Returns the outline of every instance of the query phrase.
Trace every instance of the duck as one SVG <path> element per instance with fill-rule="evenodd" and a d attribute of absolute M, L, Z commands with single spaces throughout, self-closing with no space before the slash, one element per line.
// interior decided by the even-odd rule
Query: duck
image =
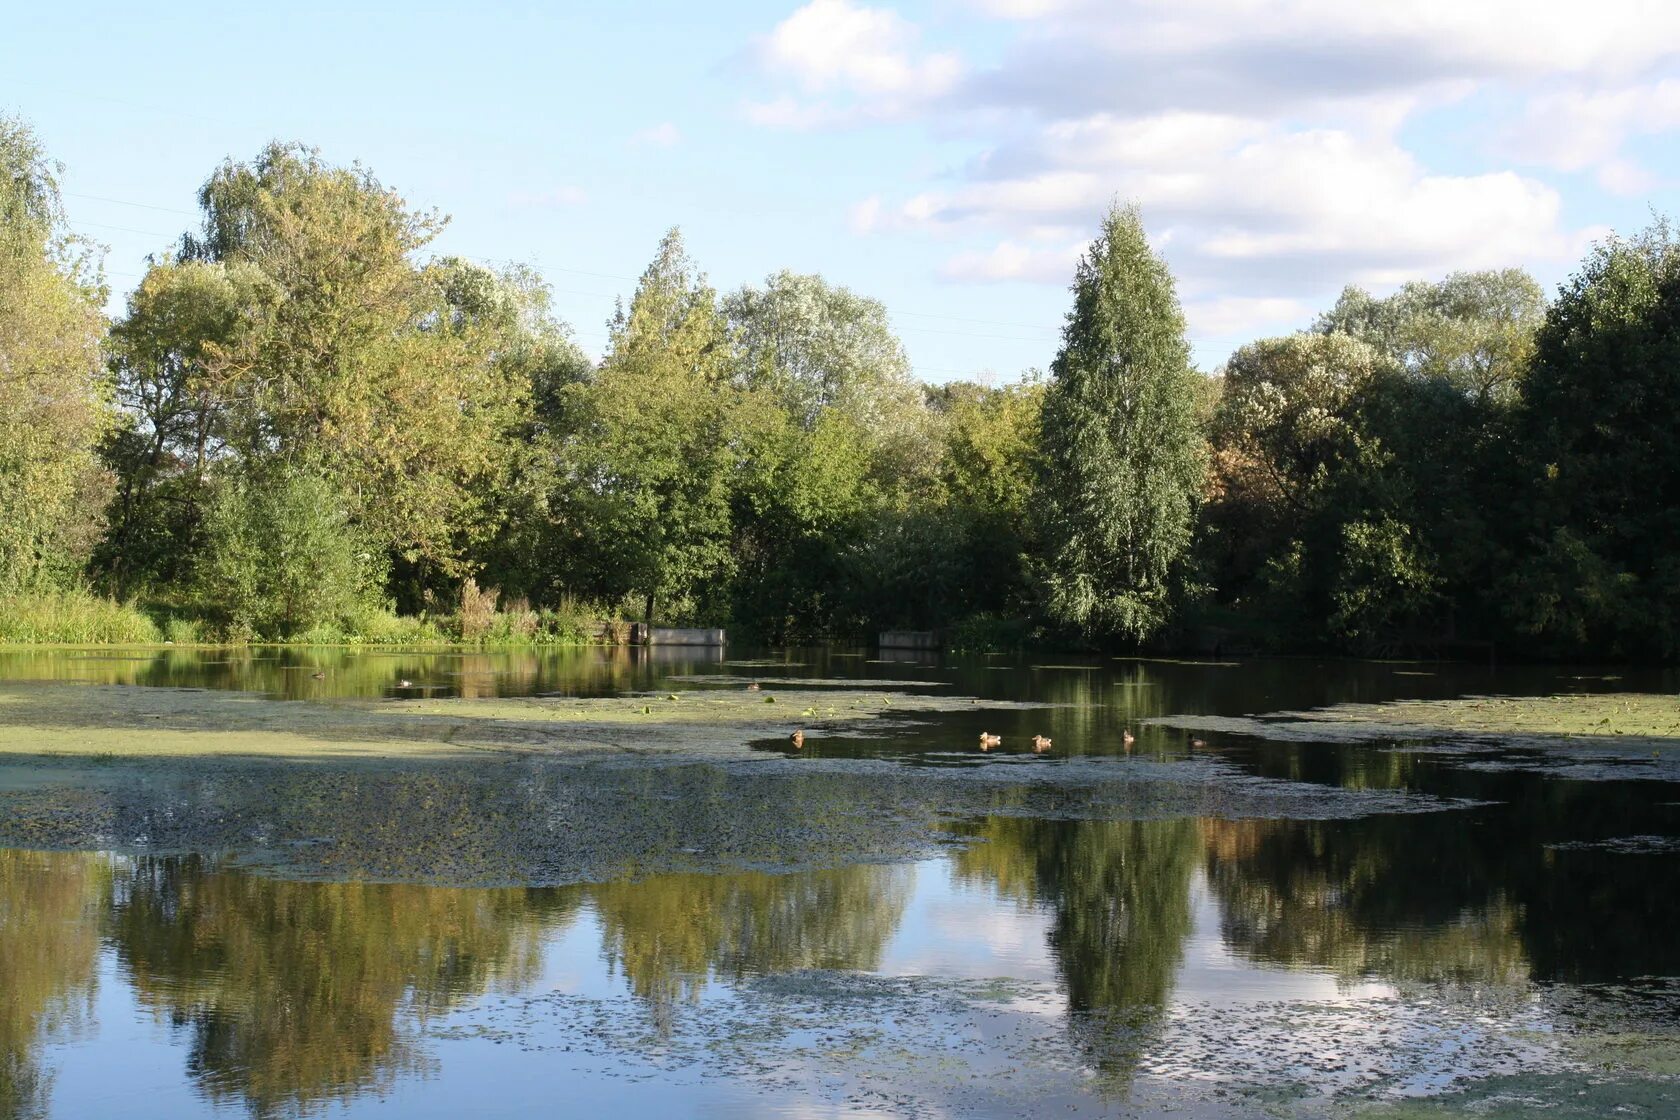
<path fill-rule="evenodd" d="M 795 749 L 802 749 L 805 737 L 803 729 L 796 729 L 788 738 Z"/>
<path fill-rule="evenodd" d="M 1122 730 L 1122 742 L 1126 745 L 1131 746 L 1136 740 L 1135 736 L 1128 727 Z"/>
<path fill-rule="evenodd" d="M 405 689 L 412 687 L 412 682 L 408 679 L 404 678 L 399 680 L 398 687 Z"/>
<path fill-rule="evenodd" d="M 1189 746 L 1193 749 L 1200 749 L 1204 748 L 1208 745 L 1204 739 L 1192 737 L 1189 741 Z"/>
<path fill-rule="evenodd" d="M 982 731 L 979 736 L 979 745 L 981 750 L 988 750 L 1001 744 L 1001 736 Z"/>
<path fill-rule="evenodd" d="M 312 679 L 319 680 L 324 680 L 326 675 L 323 671 L 317 670 L 311 674 Z"/>
<path fill-rule="evenodd" d="M 1052 739 L 1042 735 L 1035 734 L 1032 740 L 1033 746 L 1035 752 L 1042 752 L 1050 750 L 1052 746 Z"/>
<path fill-rule="evenodd" d="M 761 685 L 755 681 L 747 684 L 746 689 L 748 691 L 756 692 L 761 690 Z"/>

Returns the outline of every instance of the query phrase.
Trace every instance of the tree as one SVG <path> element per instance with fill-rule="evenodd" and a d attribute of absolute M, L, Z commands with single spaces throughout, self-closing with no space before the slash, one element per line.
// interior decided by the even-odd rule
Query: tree
<path fill-rule="evenodd" d="M 272 143 L 251 164 L 224 163 L 200 191 L 204 229 L 183 239 L 182 259 L 254 268 L 273 291 L 224 348 L 214 386 L 230 452 L 247 461 L 270 458 L 317 463 L 339 487 L 353 523 L 400 560 L 458 575 L 467 549 L 494 529 L 485 497 L 499 481 L 510 433 L 525 414 L 524 386 L 498 369 L 496 344 L 505 339 L 493 317 L 450 303 L 449 276 L 422 271 L 411 260 L 445 224 L 435 213 L 416 211 L 363 167 L 331 167 L 312 149 Z"/>
<path fill-rule="evenodd" d="M 736 383 L 742 388 L 741 430 L 751 441 L 735 491 L 733 518 L 735 570 L 732 614 L 749 628 L 775 640 L 854 629 L 866 623 L 859 604 L 885 605 L 872 593 L 881 565 L 863 542 L 880 542 L 884 519 L 913 520 L 912 508 L 936 503 L 935 476 L 940 459 L 936 423 L 882 304 L 814 276 L 783 272 L 768 277 L 763 288 L 744 287 L 726 298 L 722 307 L 729 321 Z"/>
<path fill-rule="evenodd" d="M 1387 298 L 1377 299 L 1355 286 L 1345 289 L 1334 308 L 1319 318 L 1314 329 L 1323 334 L 1343 333 L 1364 340 L 1414 377 L 1443 379 L 1480 404 L 1514 402 L 1532 357 L 1535 332 L 1544 317 L 1546 299 L 1534 278 L 1520 269 L 1455 273 L 1436 283 L 1409 282 Z"/>
<path fill-rule="evenodd" d="M 370 551 L 349 524 L 336 487 L 320 473 L 305 466 L 279 464 L 233 472 L 221 478 L 206 517 L 206 546 L 198 574 L 203 598 L 231 634 L 282 639 L 343 616 L 379 586 L 381 572 Z"/>
<path fill-rule="evenodd" d="M 697 597 L 717 591 L 730 569 L 730 490 L 738 452 L 732 441 L 738 393 L 730 381 L 731 364 L 725 323 L 718 311 L 715 294 L 686 255 L 679 231 L 672 229 L 662 240 L 655 258 L 642 275 L 628 312 L 620 311 L 612 326 L 608 352 L 596 377 L 568 389 L 565 409 L 575 417 L 564 447 L 562 522 L 573 537 L 571 554 L 591 590 L 615 599 L 635 593 L 651 621 L 661 601 L 678 611 L 694 608 Z"/>
<path fill-rule="evenodd" d="M 527 402 L 503 449 L 503 464 L 495 487 L 485 491 L 483 521 L 496 527 L 492 535 L 464 549 L 469 565 L 486 573 L 507 596 L 550 605 L 566 592 L 567 577 L 563 529 L 554 514 L 564 503 L 559 491 L 569 483 L 559 470 L 562 446 L 574 421 L 569 390 L 589 381 L 595 366 L 574 341 L 569 327 L 552 314 L 550 290 L 540 276 L 527 267 L 512 264 L 497 271 L 453 256 L 434 263 L 426 271 L 443 294 L 451 331 L 473 331 L 492 358 L 499 378 Z M 397 564 L 398 602 L 412 607 L 438 598 L 439 587 L 401 578 L 405 565 Z"/>
<path fill-rule="evenodd" d="M 102 514 L 112 482 L 98 459 L 97 448 L 113 418 L 101 354 L 104 289 L 90 247 L 67 232 L 58 187 L 59 166 L 48 159 L 32 130 L 20 121 L 0 115 L 0 595 L 62 585 L 77 579 L 103 528 Z"/>
<path fill-rule="evenodd" d="M 113 329 L 110 348 L 117 395 L 124 421 L 107 442 L 106 458 L 120 482 L 108 513 L 109 528 L 96 562 L 120 593 L 185 580 L 197 552 L 209 470 L 226 451 L 225 407 L 216 387 L 227 374 L 230 350 L 247 323 L 263 314 L 277 293 L 258 268 L 250 264 L 167 260 L 154 263 L 130 297 L 125 318 Z"/>
<path fill-rule="evenodd" d="M 1167 623 L 1183 558 L 1188 549 L 1203 478 L 1205 447 L 1194 420 L 1196 397 L 1183 317 L 1166 263 L 1151 252 L 1136 208 L 1115 206 L 1106 214 L 1101 233 L 1075 268 L 1074 299 L 1043 406 L 1043 463 L 1036 497 L 1043 516 L 1048 612 L 1053 620 L 1095 637 L 1114 633 L 1136 641 L 1152 636 Z"/>
<path fill-rule="evenodd" d="M 837 413 L 866 439 L 874 479 L 884 489 L 915 492 L 935 462 L 933 422 L 899 339 L 893 334 L 884 304 L 817 277 L 783 271 L 768 277 L 763 290 L 745 286 L 724 299 L 723 311 L 729 322 L 738 375 L 745 386 L 771 392 L 803 431 L 812 431 L 826 414 Z"/>
<path fill-rule="evenodd" d="M 1509 579 L 1513 613 L 1520 628 L 1569 650 L 1672 657 L 1680 652 L 1680 451 L 1674 438 L 1680 419 L 1680 246 L 1670 224 L 1661 221 L 1632 239 L 1613 238 L 1597 246 L 1558 294 L 1537 337 L 1534 367 L 1527 381 L 1519 422 L 1525 472 L 1532 488 L 1519 561 Z"/>

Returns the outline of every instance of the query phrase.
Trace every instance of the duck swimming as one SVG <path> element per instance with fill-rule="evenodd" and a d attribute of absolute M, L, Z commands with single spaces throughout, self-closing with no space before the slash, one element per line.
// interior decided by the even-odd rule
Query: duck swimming
<path fill-rule="evenodd" d="M 981 732 L 979 736 L 979 745 L 981 750 L 988 750 L 1001 744 L 1001 736 L 984 732 Z"/>

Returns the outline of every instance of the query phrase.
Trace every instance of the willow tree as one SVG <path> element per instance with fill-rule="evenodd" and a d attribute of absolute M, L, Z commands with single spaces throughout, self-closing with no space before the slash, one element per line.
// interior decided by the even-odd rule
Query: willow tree
<path fill-rule="evenodd" d="M 1037 492 L 1050 619 L 1094 637 L 1112 635 L 1140 641 L 1158 632 L 1168 620 L 1183 559 L 1190 545 L 1207 450 L 1195 420 L 1197 396 L 1182 312 L 1167 265 L 1151 251 L 1137 209 L 1115 206 L 1105 216 L 1101 232 L 1075 268 L 1074 299 L 1043 405 L 1042 456 Z"/>
<path fill-rule="evenodd" d="M 68 233 L 60 201 L 56 164 L 49 160 L 29 126 L 0 115 L 0 594 L 42 588 L 76 578 L 99 536 L 109 480 L 98 459 L 97 447 L 113 416 L 100 351 L 105 322 L 100 307 L 105 294 L 87 247 Z"/>

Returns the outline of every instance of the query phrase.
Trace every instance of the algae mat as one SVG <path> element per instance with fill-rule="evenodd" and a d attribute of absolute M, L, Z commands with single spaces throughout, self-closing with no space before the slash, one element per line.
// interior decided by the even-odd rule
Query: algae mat
<path fill-rule="evenodd" d="M 1247 734 L 1273 739 L 1309 742 L 1341 742 L 1386 739 L 1413 740 L 1433 738 L 1500 741 L 1513 746 L 1556 746 L 1574 742 L 1593 748 L 1616 747 L 1663 751 L 1680 750 L 1680 698 L 1668 694 L 1606 693 L 1523 697 L 1475 696 L 1444 700 L 1400 701 L 1372 704 L 1347 703 L 1316 709 L 1236 717 L 1202 716 L 1165 716 L 1141 721 L 1179 728 Z"/>
<path fill-rule="evenodd" d="M 463 755 L 488 749 L 570 754 L 675 753 L 713 757 L 753 757 L 748 744 L 803 728 L 814 739 L 828 733 L 884 727 L 899 714 L 967 710 L 1035 708 L 1043 705 L 919 693 L 808 688 L 780 689 L 773 695 L 747 691 L 696 690 L 607 698 L 532 697 L 491 699 L 282 701 L 244 692 L 48 682 L 0 683 L 0 753 L 130 758 L 211 756 L 370 759 Z"/>

